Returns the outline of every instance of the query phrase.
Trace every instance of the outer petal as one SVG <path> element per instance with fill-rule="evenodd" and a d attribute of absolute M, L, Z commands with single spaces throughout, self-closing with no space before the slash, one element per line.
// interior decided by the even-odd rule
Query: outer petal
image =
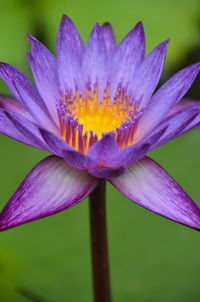
<path fill-rule="evenodd" d="M 4 230 L 38 219 L 51 215 L 69 208 L 75 205 L 90 194 L 99 183 L 99 180 L 94 178 L 86 172 L 80 171 L 68 166 L 64 160 L 55 156 L 50 156 L 39 163 L 28 175 L 11 198 L 3 210 L 0 215 L 0 230 Z"/>
<path fill-rule="evenodd" d="M 57 69 L 59 79 L 61 92 L 63 96 L 66 94 L 66 91 L 70 91 L 74 94 L 78 84 L 79 90 L 82 90 L 81 86 L 82 82 L 82 78 L 80 65 L 81 57 L 84 51 L 84 46 L 80 36 L 75 26 L 72 21 L 68 17 L 64 15 L 61 21 L 58 33 L 57 40 L 57 57 L 58 71 Z"/>
<path fill-rule="evenodd" d="M 200 209 L 176 182 L 169 175 L 161 166 L 149 158 L 145 157 L 145 158 L 128 167 L 127 172 L 121 176 L 110 181 L 113 185 L 129 198 L 144 207 L 160 215 L 195 229 L 200 229 Z"/>
<path fill-rule="evenodd" d="M 180 110 L 169 116 L 165 119 L 157 129 L 166 125 L 168 125 L 167 129 L 164 134 L 156 143 L 151 146 L 149 151 L 150 151 L 164 144 L 180 135 L 188 129 L 190 129 L 190 125 L 199 117 L 200 113 L 200 106 L 194 105 L 188 107 L 184 107 Z"/>
<path fill-rule="evenodd" d="M 9 112 L 13 112 L 18 114 L 31 121 L 32 122 L 34 122 L 34 120 L 30 114 L 24 109 L 24 107 L 11 96 L 6 95 L 2 94 L 0 94 L 0 108 L 2 108 Z"/>
<path fill-rule="evenodd" d="M 31 48 L 32 52 L 28 54 L 29 61 L 38 90 L 46 105 L 54 121 L 59 125 L 58 116 L 56 105 L 59 99 L 59 89 L 58 91 L 59 86 L 57 76 L 56 63 L 56 59 L 46 47 L 40 42 L 36 39 L 30 35 L 28 35 L 29 40 L 31 44 Z"/>
<path fill-rule="evenodd" d="M 169 113 L 168 115 L 172 115 L 174 113 L 179 111 L 180 110 L 181 110 L 185 107 L 192 106 L 190 105 L 195 105 L 199 104 L 200 106 L 200 101 L 198 100 L 187 99 L 183 99 L 177 103 L 172 109 Z"/>
<path fill-rule="evenodd" d="M 99 24 L 96 24 L 93 29 L 90 35 L 86 49 L 86 50 L 83 56 L 82 67 L 83 72 L 85 76 L 85 80 L 86 82 L 89 86 L 88 88 L 93 90 L 94 87 L 95 89 L 96 84 L 98 84 L 98 88 L 99 100 L 101 101 L 103 97 L 103 93 L 107 83 L 108 78 L 109 64 L 109 60 L 105 42 L 103 36 L 101 28 Z"/>
<path fill-rule="evenodd" d="M 200 63 L 188 67 L 182 70 L 177 73 L 171 78 L 155 93 L 143 114 L 140 119 L 137 130 L 136 135 L 136 139 L 140 139 L 146 136 L 152 129 L 156 127 L 171 110 L 175 105 L 184 95 L 188 90 L 192 84 L 197 75 L 200 68 Z"/>
<path fill-rule="evenodd" d="M 114 34 L 111 24 L 107 23 L 104 23 L 102 27 L 102 31 L 103 35 L 107 50 L 109 57 L 111 58 L 113 54 L 116 47 L 115 35 Z"/>
<path fill-rule="evenodd" d="M 167 40 L 160 44 L 154 49 L 152 51 L 139 66 L 133 76 L 132 80 L 130 80 L 128 88 L 128 94 L 131 95 L 136 104 L 139 105 L 140 109 L 144 108 L 147 104 L 158 83 L 163 67 L 165 59 L 168 44 L 169 40 Z"/>
<path fill-rule="evenodd" d="M 19 102 L 20 102 L 27 112 L 29 112 L 34 119 L 40 126 L 47 127 L 55 132 L 57 131 L 53 121 L 50 117 L 49 113 L 43 101 L 37 91 L 37 90 L 24 74 L 16 68 L 8 64 L 0 63 L 0 76 L 6 83 L 11 91 Z"/>
<path fill-rule="evenodd" d="M 49 150 L 48 146 L 43 141 L 38 128 L 35 124 L 19 115 L 16 113 L 8 112 L 2 109 L 0 109 L 0 133 L 1 133 L 14 139 L 21 142 L 26 144 L 40 149 Z"/>
<path fill-rule="evenodd" d="M 141 22 L 139 22 L 127 35 L 116 49 L 113 55 L 112 62 L 111 86 L 111 96 L 114 96 L 119 84 L 127 84 L 127 83 L 133 75 L 137 66 L 141 63 L 144 58 L 145 52 L 145 39 L 143 26 Z"/>

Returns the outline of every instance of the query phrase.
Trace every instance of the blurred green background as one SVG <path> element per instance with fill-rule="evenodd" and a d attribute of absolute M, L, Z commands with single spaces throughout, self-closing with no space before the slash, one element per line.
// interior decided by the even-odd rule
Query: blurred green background
<path fill-rule="evenodd" d="M 165 1 L 149 0 L 103 0 L 99 1 L 85 0 L 48 0 L 42 1 L 10 0 L 0 0 L 0 60 L 13 64 L 31 76 L 26 57 L 26 52 L 29 47 L 25 34 L 29 32 L 44 41 L 49 48 L 54 52 L 57 27 L 63 13 L 67 14 L 74 20 L 85 42 L 94 23 L 108 21 L 112 23 L 118 42 L 133 26 L 137 21 L 142 20 L 145 27 L 148 51 L 161 41 L 169 37 L 171 41 L 162 81 L 181 68 L 200 59 L 200 12 L 198 0 L 171 0 Z M 163 302 L 167 301 L 180 302 L 200 302 L 200 233 L 155 215 L 136 205 L 123 196 L 112 187 L 108 185 L 108 217 L 111 276 L 114 302 Z M 92 302 L 90 251 L 88 213 L 88 202 L 86 200 L 76 207 L 51 217 L 0 233 L 0 302 L 26 302 L 32 300 L 20 294 L 20 290 L 36 294 L 50 302 Z M 200 130 L 196 129 L 152 152 L 151 156 L 164 166 L 173 177 L 178 181 L 200 206 L 200 188 L 199 184 L 200 164 Z M 6 202 L 29 171 L 38 161 L 45 157 L 46 153 L 21 144 L 1 135 L 0 140 L 0 164 L 1 168 L 0 179 L 0 191 L 1 209 Z M 188 96 L 200 99 L 200 84 L 196 82 Z M 8 92 L 4 83 L 0 80 L 0 92 Z"/>

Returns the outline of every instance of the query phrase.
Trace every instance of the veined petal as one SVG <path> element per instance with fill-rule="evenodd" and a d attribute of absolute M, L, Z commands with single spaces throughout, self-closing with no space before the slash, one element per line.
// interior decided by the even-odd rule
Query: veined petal
<path fill-rule="evenodd" d="M 126 170 L 126 168 L 122 166 L 123 167 L 113 168 L 100 168 L 90 169 L 88 172 L 92 175 L 97 178 L 104 179 L 111 179 L 122 175 Z"/>
<path fill-rule="evenodd" d="M 26 144 L 40 149 L 49 150 L 48 146 L 44 143 L 40 134 L 38 128 L 35 124 L 16 113 L 12 112 L 8 112 L 5 110 L 0 108 L 0 133 L 1 133 L 14 139 L 21 142 Z"/>
<path fill-rule="evenodd" d="M 67 90 L 75 94 L 77 86 L 78 85 L 79 91 L 83 92 L 82 91 L 82 85 L 83 77 L 81 73 L 81 69 L 80 64 L 82 55 L 84 51 L 84 45 L 80 36 L 74 24 L 70 19 L 70 18 L 64 15 L 61 21 L 60 26 L 58 31 L 57 42 L 57 69 L 60 85 L 62 96 L 65 96 Z"/>
<path fill-rule="evenodd" d="M 111 135 L 107 135 L 102 138 L 102 139 L 98 141 L 89 148 L 89 150 L 88 155 L 98 160 L 99 164 L 104 164 L 104 161 L 111 157 L 113 153 L 115 153 L 118 149 L 118 145 L 117 143 Z"/>
<path fill-rule="evenodd" d="M 140 139 L 146 136 L 152 129 L 156 127 L 171 110 L 175 105 L 185 94 L 189 89 L 192 84 L 198 73 L 200 68 L 200 64 L 198 63 L 185 68 L 177 73 L 166 82 L 153 96 L 151 100 L 143 114 L 140 119 L 136 133 L 136 139 Z"/>
<path fill-rule="evenodd" d="M 127 172 L 121 176 L 111 180 L 110 181 L 114 186 L 130 199 L 147 209 L 167 218 L 195 229 L 200 229 L 200 209 L 176 182 L 170 176 L 163 168 L 154 161 L 147 157 L 128 167 Z"/>
<path fill-rule="evenodd" d="M 180 110 L 181 110 L 185 107 L 187 107 L 193 105 L 197 105 L 199 104 L 200 106 L 200 101 L 198 100 L 187 99 L 183 99 L 180 101 L 174 106 L 173 107 L 169 113 L 168 112 L 168 116 L 169 116 Z"/>
<path fill-rule="evenodd" d="M 39 41 L 35 38 L 30 35 L 28 35 L 29 40 L 31 44 L 31 53 L 28 53 L 28 57 L 29 61 L 33 74 L 39 93 L 46 105 L 51 115 L 54 120 L 59 125 L 58 115 L 57 111 L 56 104 L 58 104 L 59 96 L 59 86 L 57 76 L 56 63 L 56 59 L 48 49 Z"/>
<path fill-rule="evenodd" d="M 24 180 L 7 204 L 0 215 L 0 230 L 4 230 L 38 219 L 49 216 L 69 208 L 75 205 L 90 194 L 100 182 L 98 179 L 96 179 L 86 172 L 75 169 L 71 167 L 61 158 L 54 156 L 50 156 L 43 160 L 33 168 L 33 169 Z"/>
<path fill-rule="evenodd" d="M 35 122 L 33 118 L 24 108 L 14 97 L 8 95 L 0 94 L 0 108 L 2 108 L 9 112 L 13 112 L 18 114 L 31 121 L 31 122 Z"/>
<path fill-rule="evenodd" d="M 34 119 L 40 126 L 47 127 L 56 133 L 57 129 L 53 121 L 50 116 L 45 104 L 42 99 L 38 93 L 36 88 L 33 85 L 23 73 L 13 66 L 4 63 L 0 63 L 0 77 L 5 81 L 8 86 L 10 90 L 16 98 L 22 105 L 25 109 Z"/>
<path fill-rule="evenodd" d="M 169 125 L 168 126 L 164 134 L 156 143 L 151 146 L 149 151 L 150 151 L 158 147 L 179 136 L 185 132 L 186 128 L 190 127 L 190 126 L 199 115 L 200 117 L 200 105 L 192 105 L 187 107 L 185 107 L 171 115 L 166 118 L 157 129 L 157 131 L 160 127 L 164 127 L 165 125 Z"/>
<path fill-rule="evenodd" d="M 63 156 L 65 160 L 68 164 L 74 168 L 82 170 L 87 170 L 92 169 L 98 166 L 98 160 L 87 155 L 76 151 L 74 150 L 63 150 Z"/>
<path fill-rule="evenodd" d="M 85 78 L 86 83 L 90 86 L 91 84 L 91 89 L 94 90 L 96 85 L 97 83 L 98 85 L 98 97 L 100 102 L 102 100 L 104 91 L 106 88 L 108 78 L 109 64 L 109 60 L 105 42 L 104 39 L 101 28 L 99 24 L 96 24 L 93 29 L 90 35 L 86 49 L 84 55 L 83 54 L 82 68 Z"/>
<path fill-rule="evenodd" d="M 133 76 L 132 80 L 130 80 L 128 88 L 128 94 L 131 95 L 134 100 L 136 105 L 141 109 L 146 107 L 159 81 L 163 67 L 165 59 L 168 44 L 169 40 L 167 40 L 160 44 L 154 49 L 152 51 L 139 66 Z"/>
<path fill-rule="evenodd" d="M 150 150 L 151 146 L 155 144 L 162 136 L 165 132 L 166 130 L 166 126 L 161 129 L 160 129 L 155 133 L 146 139 L 145 139 L 140 142 L 119 151 L 111 155 L 110 156 L 109 158 L 104 160 L 104 165 L 111 168 L 118 168 L 122 166 L 127 166 L 139 160 L 144 157 L 145 154 Z"/>
<path fill-rule="evenodd" d="M 137 66 L 141 63 L 144 58 L 145 54 L 145 38 L 143 25 L 140 21 L 126 36 L 115 50 L 112 60 L 112 64 L 111 69 L 112 69 L 111 78 L 111 96 L 114 96 L 119 84 L 123 85 L 127 83 L 133 75 Z"/>
<path fill-rule="evenodd" d="M 66 142 L 65 142 L 57 136 L 55 135 L 51 132 L 45 129 L 41 129 L 40 127 L 39 131 L 40 130 L 41 135 L 51 151 L 53 153 L 61 157 L 63 157 L 63 150 L 74 150 L 71 147 L 66 144 Z"/>
<path fill-rule="evenodd" d="M 110 23 L 104 23 L 102 27 L 102 32 L 106 46 L 109 57 L 111 58 L 113 54 L 116 47 L 115 35 L 114 34 L 112 27 Z"/>

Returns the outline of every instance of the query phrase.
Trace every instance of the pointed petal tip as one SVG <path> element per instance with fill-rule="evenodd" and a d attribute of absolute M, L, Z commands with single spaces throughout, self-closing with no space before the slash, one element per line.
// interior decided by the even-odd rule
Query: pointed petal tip
<path fill-rule="evenodd" d="M 112 28 L 112 27 L 111 23 L 107 22 L 104 22 L 102 25 L 102 27 L 107 27 Z"/>

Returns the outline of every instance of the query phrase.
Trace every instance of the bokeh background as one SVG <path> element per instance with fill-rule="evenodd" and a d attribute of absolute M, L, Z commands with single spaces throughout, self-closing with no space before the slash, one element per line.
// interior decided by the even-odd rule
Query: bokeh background
<path fill-rule="evenodd" d="M 112 22 L 118 42 L 140 19 L 144 22 L 148 52 L 161 41 L 170 37 L 171 41 L 163 75 L 161 81 L 162 82 L 179 69 L 200 60 L 200 12 L 198 0 L 170 0 L 166 1 L 154 0 L 103 0 L 99 1 L 85 0 L 46 0 L 42 1 L 12 0 L 0 0 L 0 60 L 15 65 L 31 77 L 25 53 L 29 48 L 26 36 L 27 31 L 41 39 L 54 53 L 57 28 L 62 14 L 68 14 L 75 22 L 85 42 L 94 23 Z M 200 233 L 155 215 L 136 205 L 114 189 L 108 185 L 108 218 L 110 258 L 113 298 L 113 302 L 163 302 L 167 301 L 180 302 L 200 302 Z M 88 213 L 88 201 L 85 200 L 76 207 L 51 217 L 0 233 L 0 302 L 11 302 L 46 301 L 53 302 L 92 302 L 91 270 Z M 151 153 L 152 157 L 165 167 L 193 198 L 200 206 L 200 130 L 198 128 Z M 0 203 L 1 209 L 32 167 L 48 154 L 32 148 L 0 135 Z M 200 84 L 196 81 L 187 97 L 200 98 Z M 0 80 L 0 94 L 9 92 L 4 83 Z"/>

